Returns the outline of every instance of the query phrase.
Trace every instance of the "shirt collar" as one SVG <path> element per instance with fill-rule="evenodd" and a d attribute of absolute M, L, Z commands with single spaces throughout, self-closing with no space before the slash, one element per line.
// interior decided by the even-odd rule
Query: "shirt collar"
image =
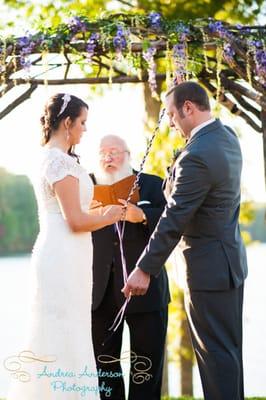
<path fill-rule="evenodd" d="M 212 118 L 208 120 L 197 126 L 191 130 L 191 132 L 189 140 L 191 140 L 192 137 L 200 130 L 210 124 L 214 122 L 215 122 L 215 118 Z"/>

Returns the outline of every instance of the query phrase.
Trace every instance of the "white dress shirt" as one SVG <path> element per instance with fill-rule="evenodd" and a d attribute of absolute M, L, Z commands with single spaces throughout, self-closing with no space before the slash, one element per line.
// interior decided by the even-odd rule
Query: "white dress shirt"
<path fill-rule="evenodd" d="M 215 118 L 212 118 L 202 123 L 191 130 L 190 136 L 189 140 L 191 140 L 192 137 L 200 130 L 204 127 L 214 122 L 215 122 Z"/>

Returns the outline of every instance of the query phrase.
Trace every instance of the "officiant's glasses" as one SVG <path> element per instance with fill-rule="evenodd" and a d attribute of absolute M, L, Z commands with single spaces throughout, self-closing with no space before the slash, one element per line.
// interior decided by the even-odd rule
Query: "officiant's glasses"
<path fill-rule="evenodd" d="M 129 152 L 128 150 L 123 150 L 125 151 L 117 151 L 103 152 L 99 152 L 100 159 L 105 159 L 107 157 L 111 157 L 113 159 L 117 158 L 120 154 L 126 153 L 130 153 Z"/>

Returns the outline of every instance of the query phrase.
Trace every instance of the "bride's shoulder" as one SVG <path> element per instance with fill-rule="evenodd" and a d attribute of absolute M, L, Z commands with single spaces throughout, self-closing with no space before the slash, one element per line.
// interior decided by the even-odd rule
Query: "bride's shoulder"
<path fill-rule="evenodd" d="M 57 163 L 66 165 L 71 166 L 76 164 L 76 160 L 72 157 L 60 149 L 55 147 L 49 148 L 46 147 L 42 149 L 40 160 L 43 165 L 55 164 Z"/>
<path fill-rule="evenodd" d="M 81 174 L 82 170 L 80 166 L 75 159 L 66 153 L 61 150 L 57 148 L 53 147 L 54 148 L 44 148 L 42 153 L 41 160 L 41 174 L 49 179 L 47 180 L 53 180 L 59 177 L 63 177 L 67 175 L 71 175 L 78 178 Z"/>

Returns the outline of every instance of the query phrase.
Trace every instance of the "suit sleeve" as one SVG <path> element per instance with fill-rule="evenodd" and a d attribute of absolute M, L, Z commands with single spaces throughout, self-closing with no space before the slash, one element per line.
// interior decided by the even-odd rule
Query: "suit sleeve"
<path fill-rule="evenodd" d="M 147 245 L 137 263 L 137 266 L 145 272 L 157 276 L 160 272 L 162 267 L 179 241 L 184 231 L 186 226 L 202 203 L 211 187 L 211 181 L 208 166 L 197 154 L 188 153 L 179 161 L 176 171 L 176 177 L 174 190 L 154 231 Z"/>

